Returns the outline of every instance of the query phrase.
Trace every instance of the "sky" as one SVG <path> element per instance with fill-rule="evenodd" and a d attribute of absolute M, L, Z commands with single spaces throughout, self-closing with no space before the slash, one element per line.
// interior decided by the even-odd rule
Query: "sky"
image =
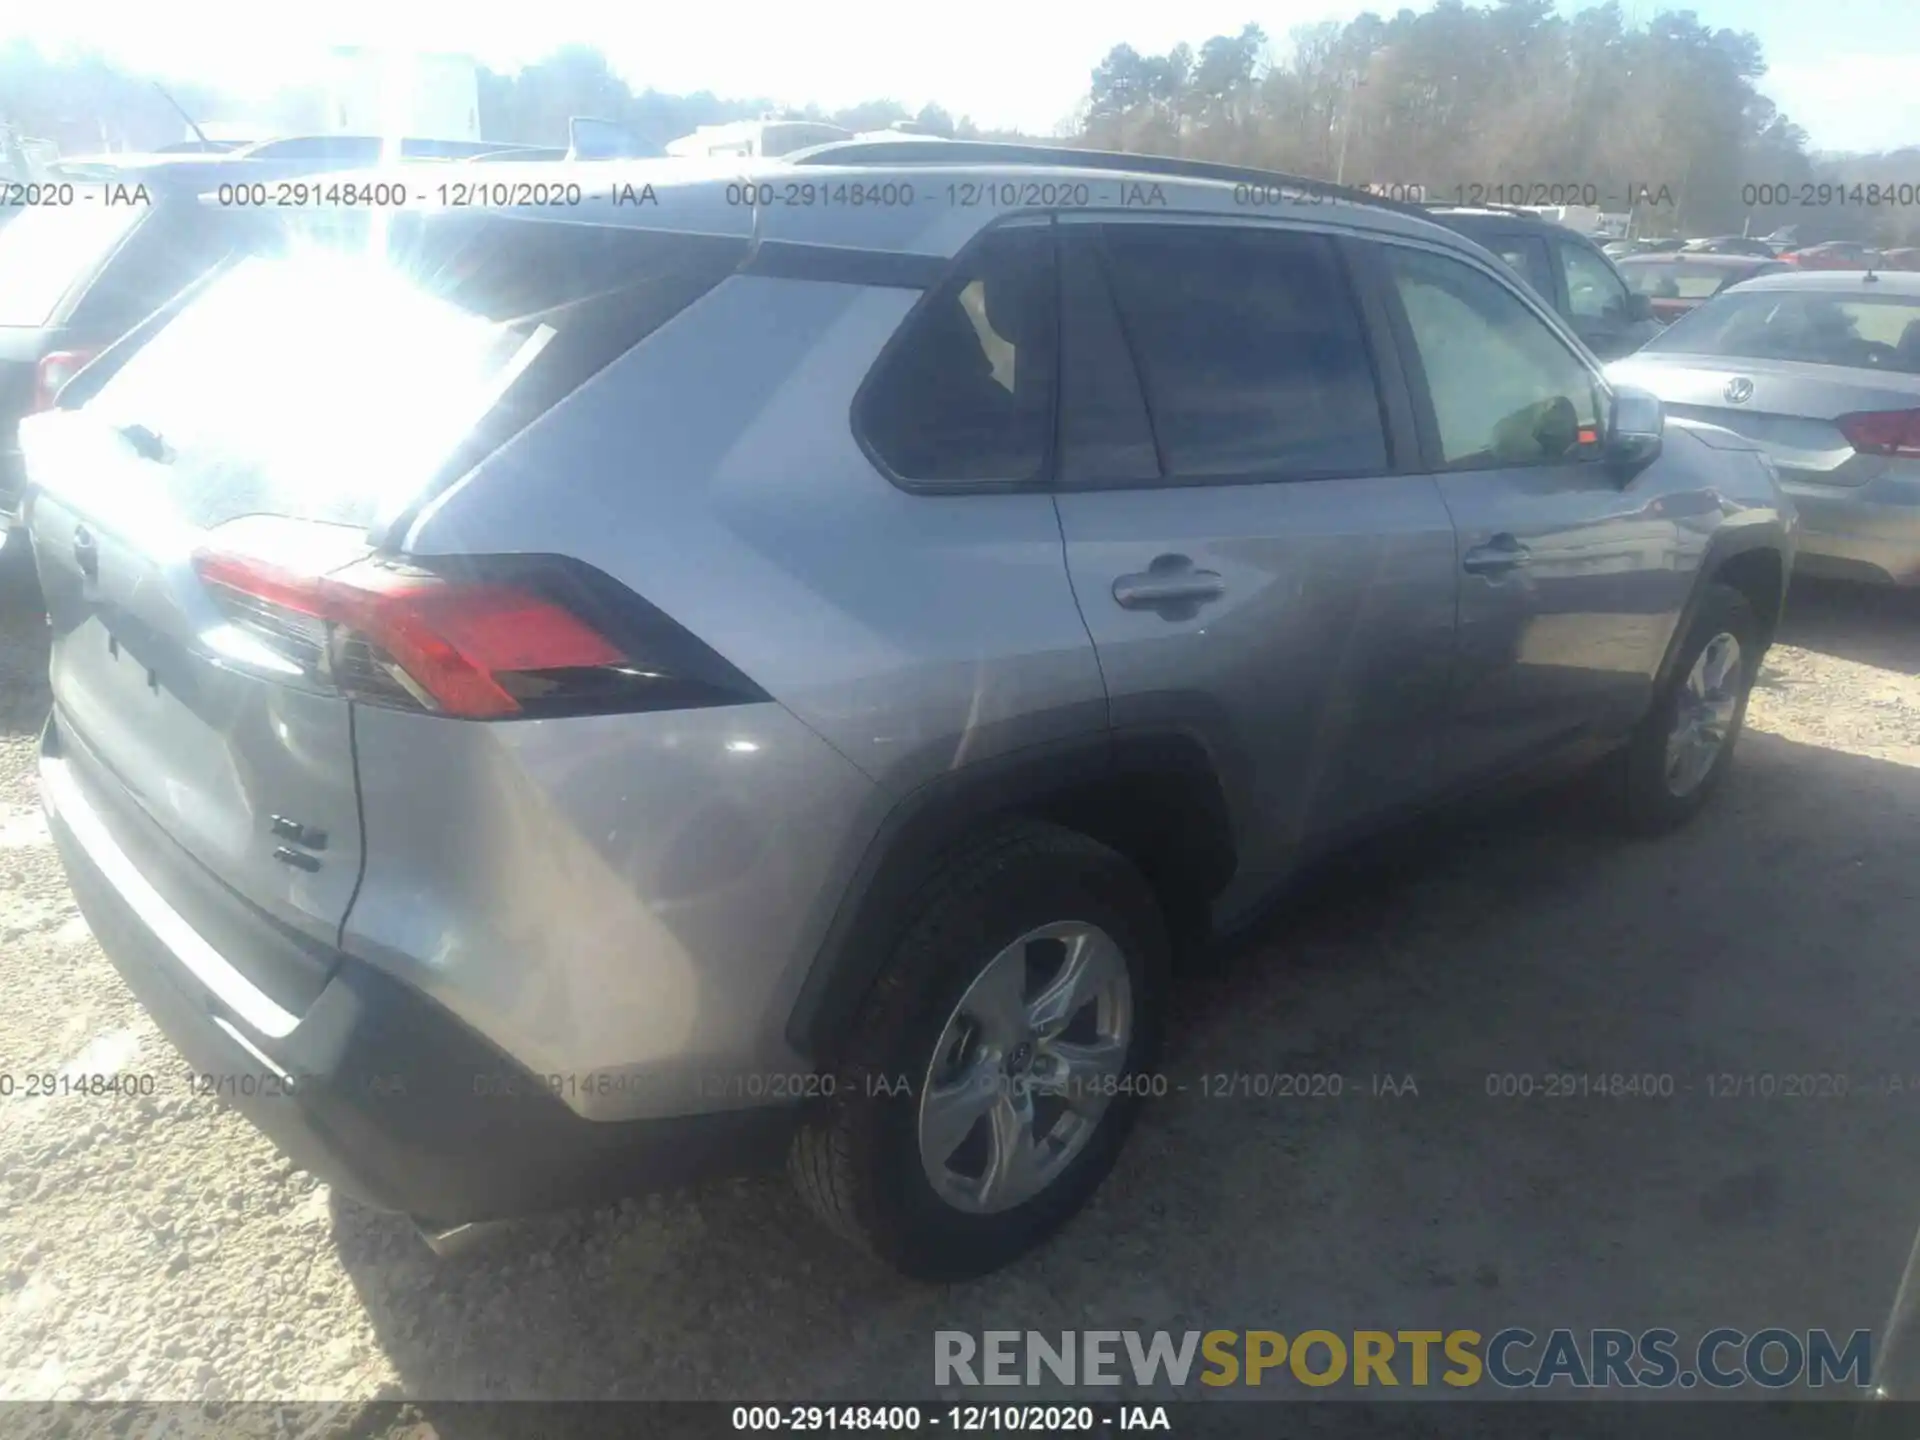
<path fill-rule="evenodd" d="M 19 33 L 54 48 L 81 44 L 141 72 L 213 82 L 234 93 L 261 92 L 315 75 L 327 46 L 350 43 L 464 52 L 497 69 L 514 69 L 570 41 L 595 44 L 634 88 L 766 97 L 781 103 L 816 101 L 829 108 L 867 99 L 894 98 L 915 109 L 930 100 L 980 123 L 1048 133 L 1070 117 L 1094 66 L 1117 43 L 1151 54 L 1259 23 L 1279 48 L 1294 26 L 1399 9 L 1398 0 L 1368 6 L 1327 0 L 1106 0 L 1100 5 L 1045 4 L 1030 0 L 970 0 L 963 6 L 857 0 L 660 6 L 625 0 L 545 0 L 539 5 L 448 0 L 333 0 L 323 6 L 266 6 L 259 0 L 189 0 L 185 6 L 140 0 L 96 0 L 84 5 L 18 4 L 0 24 L 0 40 Z M 1873 150 L 1920 142 L 1920 6 L 1913 0 L 1679 0 L 1672 6 L 1624 0 L 1628 18 L 1643 21 L 1661 8 L 1692 8 L 1705 24 L 1750 30 L 1759 36 L 1772 66 L 1760 89 L 1809 132 L 1814 149 Z M 1562 0 L 1562 14 L 1586 7 Z"/>

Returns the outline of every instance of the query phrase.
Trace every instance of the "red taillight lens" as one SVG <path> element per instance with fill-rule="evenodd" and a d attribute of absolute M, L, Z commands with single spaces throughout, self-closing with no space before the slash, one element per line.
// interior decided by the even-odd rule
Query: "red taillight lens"
<path fill-rule="evenodd" d="M 1785 252 L 1775 257 L 1779 262 L 1797 266 L 1803 263 L 1803 257 L 1798 252 Z"/>
<path fill-rule="evenodd" d="M 60 350 L 48 353 L 40 359 L 36 368 L 32 408 L 35 413 L 51 409 L 62 387 L 100 352 L 96 350 Z"/>
<path fill-rule="evenodd" d="M 1890 410 L 1852 413 L 1840 416 L 1834 423 L 1852 447 L 1862 453 L 1885 456 L 1920 458 L 1920 410 Z"/>
<path fill-rule="evenodd" d="M 494 719 L 520 715 L 564 689 L 604 694 L 611 680 L 660 678 L 635 669 L 616 645 L 558 603 L 509 584 L 454 582 L 430 573 L 367 560 L 319 577 L 296 575 L 252 556 L 205 552 L 196 557 L 196 569 L 231 619 L 313 679 L 326 681 L 347 697 L 373 704 L 412 706 L 466 719 Z"/>

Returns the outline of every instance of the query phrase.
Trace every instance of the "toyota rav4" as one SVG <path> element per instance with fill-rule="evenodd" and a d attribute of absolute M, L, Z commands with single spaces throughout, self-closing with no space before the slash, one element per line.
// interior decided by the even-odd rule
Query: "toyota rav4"
<path fill-rule="evenodd" d="M 1414 210 L 1320 183 L 1144 157 L 906 140 L 831 145 L 733 173 L 671 161 L 580 168 L 589 204 L 364 214 L 229 262 L 89 367 L 23 429 L 28 515 L 54 638 L 43 795 L 77 897 L 106 952 L 191 1066 L 313 1173 L 435 1232 L 780 1160 L 827 1223 L 910 1275 L 951 1279 L 1001 1266 L 1072 1216 L 1111 1168 L 1152 1081 L 1176 954 L 1248 919 L 1306 859 L 1409 814 L 1545 764 L 1593 761 L 1624 821 L 1649 832 L 1683 822 L 1720 784 L 1783 602 L 1794 522 L 1752 443 L 1612 385 L 1563 321 L 1498 258 Z M 1300 204 L 1236 206 L 1251 180 Z"/>

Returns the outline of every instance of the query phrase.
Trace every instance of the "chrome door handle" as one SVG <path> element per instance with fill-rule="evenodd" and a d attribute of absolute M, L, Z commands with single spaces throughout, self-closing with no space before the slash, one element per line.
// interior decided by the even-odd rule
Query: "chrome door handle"
<path fill-rule="evenodd" d="M 1471 574 L 1496 575 L 1529 565 L 1531 552 L 1511 534 L 1502 533 L 1493 537 L 1488 543 L 1468 550 L 1462 559 L 1462 568 Z"/>
<path fill-rule="evenodd" d="M 1147 571 L 1118 577 L 1112 585 L 1113 598 L 1123 608 L 1164 610 L 1174 608 L 1191 608 L 1221 598 L 1225 593 L 1225 583 L 1217 572 L 1193 569 L 1189 558 L 1182 555 L 1161 555 L 1154 560 Z"/>

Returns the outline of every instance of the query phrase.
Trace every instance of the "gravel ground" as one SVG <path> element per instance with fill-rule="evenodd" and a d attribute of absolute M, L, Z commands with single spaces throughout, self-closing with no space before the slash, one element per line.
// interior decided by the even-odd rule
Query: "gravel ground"
<path fill-rule="evenodd" d="M 1154 1107 L 1094 1207 L 1043 1253 L 984 1283 L 917 1288 L 852 1258 L 811 1226 L 777 1180 L 731 1184 L 513 1228 L 474 1254 L 438 1262 L 403 1223 L 339 1202 L 216 1102 L 187 1095 L 178 1062 L 104 960 L 72 904 L 37 809 L 33 737 L 45 707 L 43 626 L 14 603 L 0 621 L 0 1071 L 153 1074 L 153 1097 L 0 1101 L 0 1399 L 921 1397 L 930 1385 L 933 1329 L 1535 1325 L 1880 1327 L 1920 1215 L 1916 841 L 1920 843 L 1920 606 L 1912 598 L 1803 587 L 1755 698 L 1735 775 L 1707 815 L 1668 841 L 1630 845 L 1592 829 L 1562 791 L 1399 839 L 1327 868 L 1259 940 L 1207 960 L 1182 994 L 1169 1071 L 1188 1087 Z M 1490 1100 L 1489 1072 L 1668 1072 L 1678 1092 L 1668 1100 Z M 1845 1074 L 1858 1093 L 1897 1073 L 1907 1091 L 1837 1100 L 1712 1099 L 1706 1076 L 1811 1071 Z M 1317 1102 L 1206 1098 L 1203 1073 L 1339 1072 L 1346 1096 Z M 1419 1093 L 1372 1098 L 1370 1076 L 1411 1077 Z"/>

